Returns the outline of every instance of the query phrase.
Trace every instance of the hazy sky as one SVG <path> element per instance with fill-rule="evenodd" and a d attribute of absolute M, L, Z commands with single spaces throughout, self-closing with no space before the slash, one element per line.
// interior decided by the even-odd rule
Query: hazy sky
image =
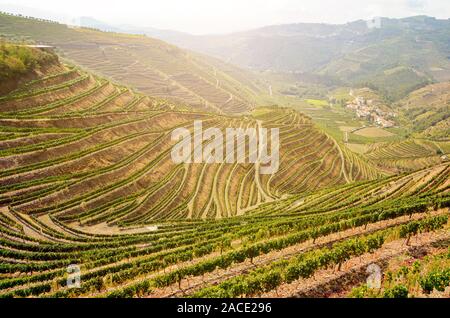
<path fill-rule="evenodd" d="M 0 10 L 13 11 L 20 7 L 26 7 L 36 9 L 26 13 L 54 19 L 65 20 L 79 16 L 89 16 L 113 24 L 127 24 L 177 30 L 195 34 L 218 33 L 223 33 L 254 28 L 266 25 L 301 22 L 312 22 L 343 23 L 359 19 L 369 19 L 376 16 L 401 17 L 423 14 L 445 19 L 450 18 L 450 0 L 146 0 L 16 0 L 0 0 Z"/>

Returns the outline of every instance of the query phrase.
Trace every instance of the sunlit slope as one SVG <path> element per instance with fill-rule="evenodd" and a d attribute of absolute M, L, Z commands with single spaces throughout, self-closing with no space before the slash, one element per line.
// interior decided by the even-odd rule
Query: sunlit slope
<path fill-rule="evenodd" d="M 371 162 L 383 169 L 390 170 L 394 172 L 399 172 L 412 171 L 435 165 L 447 160 L 447 155 L 450 151 L 450 142 L 438 142 L 416 139 L 409 139 L 404 141 L 381 143 L 371 145 L 365 155 Z"/>
<path fill-rule="evenodd" d="M 303 193 L 326 187 L 380 176 L 376 170 L 349 152 L 343 152 L 334 140 L 315 128 L 310 119 L 295 111 L 275 108 L 261 108 L 251 116 L 231 117 L 211 113 L 180 110 L 176 104 L 158 98 L 145 96 L 76 68 L 69 67 L 58 73 L 50 74 L 0 98 L 1 149 L 0 154 L 0 204 L 9 206 L 16 212 L 37 215 L 52 214 L 61 220 L 72 221 L 78 220 L 84 223 L 100 223 L 104 222 L 126 224 L 144 223 L 162 219 L 179 219 L 218 218 L 244 214 L 249 208 L 295 193 Z M 256 165 L 251 163 L 175 164 L 171 158 L 171 149 L 176 142 L 171 140 L 171 132 L 178 127 L 186 127 L 192 131 L 195 120 L 202 120 L 204 128 L 217 127 L 223 131 L 227 128 L 280 128 L 280 168 L 273 176 L 260 174 Z"/>
<path fill-rule="evenodd" d="M 299 194 L 291 196 L 290 198 L 273 203 L 266 204 L 250 211 L 256 215 L 275 215 L 281 212 L 286 215 L 301 213 L 311 213 L 314 211 L 318 212 L 331 210 L 335 211 L 353 209 L 370 208 L 372 210 L 376 210 L 397 200 L 399 201 L 411 199 L 415 197 L 420 199 L 432 194 L 441 197 L 448 197 L 450 188 L 450 163 L 441 163 L 415 172 L 395 175 L 370 181 L 356 182 L 350 184 L 319 190 L 311 194 Z M 391 204 L 390 208 L 396 207 Z"/>
<path fill-rule="evenodd" d="M 249 215 L 218 220 L 160 223 L 156 226 L 120 230 L 116 228 L 85 228 L 60 222 L 54 215 L 28 216 L 0 206 L 1 256 L 0 297 L 187 297 L 254 297 L 263 295 L 273 297 L 302 296 L 313 293 L 318 297 L 325 297 L 330 283 L 335 293 L 342 287 L 365 282 L 367 265 L 386 261 L 418 249 L 420 257 L 438 248 L 447 248 L 450 237 L 448 219 L 450 170 L 448 163 L 410 174 L 345 185 L 305 195 L 298 195 L 249 210 Z M 80 266 L 81 288 L 69 288 L 66 267 L 72 264 Z"/>
<path fill-rule="evenodd" d="M 92 29 L 68 27 L 66 25 L 0 14 L 0 34 L 11 39 L 43 42 L 57 47 L 65 57 L 83 66 L 119 82 L 130 85 L 144 93 L 154 96 L 171 98 L 181 103 L 185 103 L 200 109 L 206 109 L 226 113 L 240 113 L 247 112 L 253 108 L 261 98 L 261 93 L 257 87 L 252 84 L 248 85 L 251 80 L 245 76 L 245 72 L 230 72 L 218 67 L 218 63 L 212 64 L 208 63 L 207 58 L 185 51 L 161 41 L 143 36 L 101 32 Z M 233 77 L 236 73 L 240 73 L 240 78 Z"/>

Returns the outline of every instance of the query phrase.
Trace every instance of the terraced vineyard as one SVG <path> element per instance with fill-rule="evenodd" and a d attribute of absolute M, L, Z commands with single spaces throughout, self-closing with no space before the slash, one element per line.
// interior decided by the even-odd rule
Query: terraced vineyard
<path fill-rule="evenodd" d="M 410 256 L 405 259 L 395 259 L 387 264 L 387 270 L 382 283 L 382 288 L 376 291 L 368 288 L 364 285 L 354 288 L 349 294 L 350 297 L 360 298 L 367 297 L 399 298 L 401 297 L 406 298 L 409 294 L 415 297 L 431 297 L 441 298 L 448 297 L 448 292 L 446 292 L 450 275 L 449 271 L 450 265 L 450 249 L 441 248 L 436 250 L 434 255 L 425 256 L 421 259 L 416 259 Z"/>
<path fill-rule="evenodd" d="M 101 229 L 97 228 L 96 232 L 63 222 L 54 214 L 33 215 L 20 213 L 2 207 L 0 225 L 2 234 L 0 295 L 4 297 L 20 297 L 33 296 L 56 297 L 100 296 L 115 297 L 153 297 L 184 296 L 219 297 L 268 295 L 272 292 L 285 296 L 301 294 L 309 284 L 303 284 L 316 274 L 339 266 L 338 273 L 344 274 L 351 270 L 355 259 L 362 257 L 371 261 L 388 258 L 408 250 L 405 239 L 413 246 L 448 246 L 450 235 L 448 227 L 449 185 L 450 165 L 442 165 L 408 175 L 385 178 L 375 181 L 365 181 L 307 195 L 297 195 L 290 198 L 262 205 L 246 215 L 209 221 L 189 220 L 168 223 L 160 222 L 157 227 L 130 227 L 118 233 L 101 234 Z M 68 288 L 66 267 L 71 264 L 78 264 L 81 268 L 81 288 Z M 403 245 L 392 255 L 386 252 L 387 246 Z"/>
<path fill-rule="evenodd" d="M 89 69 L 120 83 L 131 86 L 146 94 L 156 97 L 170 98 L 180 104 L 187 104 L 198 109 L 224 113 L 245 113 L 254 108 L 257 102 L 261 102 L 264 98 L 264 92 L 254 82 L 253 75 L 211 58 L 185 51 L 161 41 L 143 36 L 105 32 L 85 28 L 71 27 L 66 25 L 0 13 L 0 37 L 26 39 L 30 41 L 37 41 L 56 46 L 66 58 L 77 64 Z"/>
<path fill-rule="evenodd" d="M 397 171 L 412 171 L 435 165 L 440 163 L 444 160 L 441 156 L 445 156 L 447 148 L 450 142 L 436 142 L 424 140 L 404 140 L 406 141 L 397 142 L 374 144 L 370 146 L 369 150 L 365 155 L 374 163 L 380 167 L 385 169 Z"/>
<path fill-rule="evenodd" d="M 450 82 L 445 82 L 428 85 L 412 92 L 406 97 L 398 102 L 395 106 L 399 108 L 399 110 L 403 112 L 405 124 L 410 126 L 413 133 L 422 138 L 429 138 L 435 140 L 449 140 L 450 130 L 450 120 L 449 116 L 450 106 L 450 96 L 449 92 L 450 86 Z"/>
<path fill-rule="evenodd" d="M 365 264 L 381 262 L 420 246 L 426 250 L 449 245 L 450 163 L 441 163 L 412 173 L 386 176 L 316 127 L 308 117 L 291 109 L 275 107 L 258 108 L 247 116 L 235 116 L 189 110 L 182 105 L 156 97 L 146 96 L 73 66 L 61 65 L 48 69 L 42 76 L 0 97 L 0 297 L 173 297 L 308 296 L 319 291 Z M 260 165 L 245 163 L 208 163 L 175 164 L 171 159 L 171 131 L 183 126 L 193 132 L 195 120 L 202 120 L 204 128 L 278 128 L 280 133 L 280 168 L 274 175 L 260 174 Z M 81 283 L 78 289 L 70 285 L 73 265 L 79 266 Z"/>
<path fill-rule="evenodd" d="M 0 123 L 3 137 L 1 141 L 0 203 L 9 206 L 12 211 L 34 215 L 51 214 L 67 222 L 79 222 L 83 224 L 141 224 L 163 219 L 192 219 L 219 218 L 242 214 L 248 209 L 284 196 L 357 180 L 376 178 L 378 174 L 375 169 L 359 161 L 349 153 L 343 153 L 334 141 L 314 127 L 308 118 L 294 111 L 285 109 L 260 109 L 251 117 L 230 117 L 204 113 L 178 110 L 176 105 L 160 99 L 140 95 L 125 87 L 121 87 L 73 67 L 68 67 L 61 72 L 48 75 L 0 98 Z M 202 119 L 205 126 L 247 128 L 260 126 L 280 129 L 280 170 L 274 175 L 260 175 L 254 164 L 207 164 L 175 165 L 171 159 L 171 148 L 175 143 L 171 139 L 171 132 L 178 127 L 192 127 L 194 120 Z"/>

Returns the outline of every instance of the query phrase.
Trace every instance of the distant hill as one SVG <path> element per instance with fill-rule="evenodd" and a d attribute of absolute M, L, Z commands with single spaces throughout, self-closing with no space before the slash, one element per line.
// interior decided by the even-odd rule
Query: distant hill
<path fill-rule="evenodd" d="M 274 73 L 285 82 L 297 76 L 312 78 L 321 85 L 328 86 L 337 84 L 341 86 L 370 87 L 379 91 L 389 101 L 398 101 L 412 91 L 432 83 L 450 80 L 450 20 L 441 20 L 425 16 L 418 16 L 400 19 L 380 18 L 374 26 L 363 20 L 338 25 L 311 23 L 303 23 L 269 26 L 253 30 L 228 34 L 197 36 L 177 31 L 127 25 L 112 25 L 87 16 L 76 19 L 75 24 L 83 27 L 83 33 L 59 24 L 52 24 L 53 28 L 48 34 L 41 34 L 37 28 L 45 29 L 49 26 L 37 25 L 37 20 L 27 20 L 28 29 L 16 28 L 25 22 L 9 17 L 9 26 L 0 27 L 0 32 L 21 37 L 30 37 L 40 41 L 46 41 L 61 47 L 66 55 L 78 63 L 112 78 L 134 86 L 144 92 L 187 101 L 192 105 L 203 108 L 222 109 L 226 112 L 241 112 L 249 109 L 257 103 L 268 103 L 261 95 L 268 92 L 268 85 L 255 85 L 257 79 L 252 73 L 236 68 L 231 73 L 242 74 L 237 82 L 230 81 L 229 72 L 217 76 L 217 70 L 223 71 L 217 64 L 225 65 L 229 71 L 233 66 Z M 111 64 L 129 67 L 123 60 L 129 61 L 135 57 L 139 62 L 129 70 L 134 74 L 118 73 Z M 107 59 L 98 65 L 78 53 L 88 48 L 92 56 Z M 140 36 L 144 34 L 192 51 L 188 52 L 159 41 Z M 153 52 L 144 56 L 140 53 L 147 47 L 152 47 Z M 132 34 L 128 36 L 120 35 L 120 42 L 112 32 Z M 225 63 L 193 52 L 218 58 Z M 109 33 L 103 33 L 85 28 L 98 29 Z M 147 68 L 154 70 L 150 76 Z M 172 65 L 156 65 L 161 62 Z M 9 16 L 0 16 L 0 20 Z"/>
<path fill-rule="evenodd" d="M 253 75 L 217 60 L 186 51 L 162 41 L 150 38 L 146 36 L 104 32 L 87 28 L 73 27 L 53 22 L 14 16 L 6 14 L 0 14 L 0 37 L 18 41 L 35 42 L 55 45 L 64 57 L 80 65 L 118 82 L 135 87 L 142 92 L 154 96 L 169 98 L 180 103 L 184 103 L 199 109 L 205 109 L 222 113 L 243 113 L 248 112 L 257 104 L 261 102 L 262 92 L 254 83 Z M 90 25 L 96 21 L 89 18 L 80 18 L 80 25 Z M 234 76 L 239 73 L 239 80 Z M 96 22 L 98 27 L 102 22 Z"/>
<path fill-rule="evenodd" d="M 380 28 L 370 26 L 362 20 L 340 25 L 298 23 L 294 24 L 271 26 L 249 31 L 223 35 L 197 36 L 169 33 L 155 34 L 154 35 L 177 45 L 221 58 L 226 61 L 244 67 L 261 70 L 269 70 L 281 72 L 312 72 L 318 74 L 337 77 L 349 85 L 368 84 L 384 92 L 386 96 L 394 100 L 401 98 L 411 91 L 432 81 L 444 81 L 450 79 L 450 20 L 439 20 L 425 15 L 401 19 L 380 18 L 379 23 Z"/>

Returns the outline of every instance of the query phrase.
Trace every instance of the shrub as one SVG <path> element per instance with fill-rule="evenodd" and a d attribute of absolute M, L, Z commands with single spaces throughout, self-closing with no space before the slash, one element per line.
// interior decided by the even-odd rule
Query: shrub
<path fill-rule="evenodd" d="M 450 285 L 450 269 L 448 268 L 446 269 L 440 270 L 436 270 L 431 272 L 420 280 L 420 285 L 423 291 L 428 294 L 432 292 L 435 288 L 438 291 L 442 292 L 444 291 L 446 287 Z"/>
<path fill-rule="evenodd" d="M 408 296 L 408 290 L 405 286 L 401 285 L 397 285 L 393 287 L 385 290 L 383 296 L 383 298 L 407 298 Z"/>

